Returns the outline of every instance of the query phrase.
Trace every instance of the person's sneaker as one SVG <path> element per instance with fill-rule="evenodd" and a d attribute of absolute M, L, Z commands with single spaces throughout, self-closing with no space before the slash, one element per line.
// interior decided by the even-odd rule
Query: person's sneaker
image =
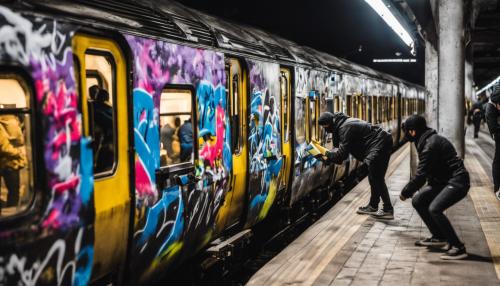
<path fill-rule="evenodd" d="M 495 192 L 495 195 L 496 199 L 500 201 L 500 190 L 499 190 Z"/>
<path fill-rule="evenodd" d="M 464 246 L 460 247 L 452 246 L 446 253 L 440 256 L 441 259 L 446 260 L 457 260 L 466 258 L 468 255 Z"/>
<path fill-rule="evenodd" d="M 358 208 L 357 213 L 360 214 L 375 214 L 377 211 L 377 209 L 372 207 L 373 206 L 368 205 L 367 206 L 363 206 Z"/>
<path fill-rule="evenodd" d="M 382 219 L 393 220 L 394 218 L 394 212 L 392 211 L 385 211 L 382 209 L 381 209 L 376 212 L 377 213 L 371 214 L 371 217 L 378 219 Z"/>
<path fill-rule="evenodd" d="M 439 238 L 437 238 L 429 237 L 415 242 L 415 246 L 432 246 L 439 247 L 444 246 L 447 244 L 446 240 Z"/>
<path fill-rule="evenodd" d="M 449 251 L 451 247 L 449 243 L 447 243 L 443 246 L 439 245 L 433 245 L 427 246 L 428 250 L 428 251 L 433 252 L 437 252 L 441 253 Z"/>

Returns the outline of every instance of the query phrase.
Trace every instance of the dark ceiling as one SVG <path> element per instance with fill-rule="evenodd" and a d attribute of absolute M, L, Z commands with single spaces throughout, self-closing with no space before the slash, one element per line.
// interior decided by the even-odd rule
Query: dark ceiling
<path fill-rule="evenodd" d="M 188 0 L 178 0 L 180 3 L 222 18 L 258 27 L 301 44 L 350 60 L 419 84 L 424 84 L 424 48 L 421 44 L 417 49 L 417 63 L 372 63 L 373 58 L 407 58 L 412 57 L 407 47 L 364 0 L 307 1 L 293 2 L 282 0 L 266 1 L 262 0 L 244 1 L 214 0 L 210 1 Z M 422 6 L 415 0 L 417 8 Z"/>
<path fill-rule="evenodd" d="M 190 0 L 178 0 L 180 3 L 222 18 L 258 27 L 301 44 L 350 60 L 419 84 L 424 84 L 425 62 L 425 50 L 421 37 L 417 46 L 417 63 L 372 63 L 373 58 L 407 58 L 412 57 L 407 47 L 364 0 L 305 1 L 293 2 L 282 0 L 265 0 L 243 1 L 217 0 L 208 1 Z M 482 6 L 472 30 L 471 42 L 466 43 L 472 46 L 472 56 L 474 63 L 474 82 L 480 88 L 500 75 L 500 8 L 497 0 L 468 0 L 466 5 L 490 3 Z M 387 0 L 386 3 L 393 3 L 392 9 L 397 9 L 404 18 L 411 18 L 402 7 L 407 7 L 416 18 L 422 29 L 422 33 L 432 42 L 436 43 L 436 26 L 433 20 L 430 0 Z M 407 26 L 416 37 L 418 28 L 410 20 Z M 471 9 L 467 8 L 467 17 Z"/>
<path fill-rule="evenodd" d="M 485 9 L 479 13 L 472 35 L 473 47 L 474 69 L 474 79 L 476 84 L 481 87 L 487 84 L 500 75 L 500 5 L 497 0 L 497 4 L 489 9 Z"/>

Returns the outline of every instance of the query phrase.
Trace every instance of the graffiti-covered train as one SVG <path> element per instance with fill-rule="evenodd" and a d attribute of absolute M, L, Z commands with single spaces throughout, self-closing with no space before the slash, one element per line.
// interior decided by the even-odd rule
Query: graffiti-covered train
<path fill-rule="evenodd" d="M 392 133 L 396 145 L 401 139 L 400 124 L 406 115 L 424 110 L 426 92 L 423 88 L 249 27 L 233 24 L 167 1 L 91 0 L 63 1 L 19 1 L 2 1 L 0 14 L 0 285 L 84 285 L 99 281 L 109 281 L 131 285 L 147 283 L 182 261 L 198 253 L 213 241 L 229 231 L 250 229 L 267 217 L 271 208 L 291 208 L 313 190 L 328 186 L 349 175 L 359 164 L 351 158 L 339 166 L 324 165 L 305 151 L 309 141 L 316 140 L 332 149 L 332 142 L 317 125 L 319 114 L 324 111 L 340 111 L 382 126 Z"/>

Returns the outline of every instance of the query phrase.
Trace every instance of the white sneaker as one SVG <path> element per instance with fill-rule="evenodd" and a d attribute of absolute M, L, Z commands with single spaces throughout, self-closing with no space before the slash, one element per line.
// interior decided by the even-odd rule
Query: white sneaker
<path fill-rule="evenodd" d="M 500 201 L 500 190 L 499 190 L 495 192 L 495 195 L 496 199 Z"/>

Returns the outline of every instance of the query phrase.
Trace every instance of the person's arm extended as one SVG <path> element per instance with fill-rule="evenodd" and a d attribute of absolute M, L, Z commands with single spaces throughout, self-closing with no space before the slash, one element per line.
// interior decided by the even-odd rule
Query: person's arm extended
<path fill-rule="evenodd" d="M 339 143 L 339 147 L 333 150 L 326 153 L 327 161 L 332 162 L 336 164 L 342 164 L 344 160 L 346 160 L 348 157 L 350 150 L 350 146 L 351 136 L 350 131 L 346 132 L 342 138 L 341 142 Z"/>
<path fill-rule="evenodd" d="M 429 146 L 426 146 L 419 156 L 419 162 L 415 176 L 404 188 L 401 192 L 401 195 L 406 198 L 409 198 L 425 184 L 427 176 L 428 169 L 431 164 L 433 159 L 435 156 L 432 150 Z"/>

